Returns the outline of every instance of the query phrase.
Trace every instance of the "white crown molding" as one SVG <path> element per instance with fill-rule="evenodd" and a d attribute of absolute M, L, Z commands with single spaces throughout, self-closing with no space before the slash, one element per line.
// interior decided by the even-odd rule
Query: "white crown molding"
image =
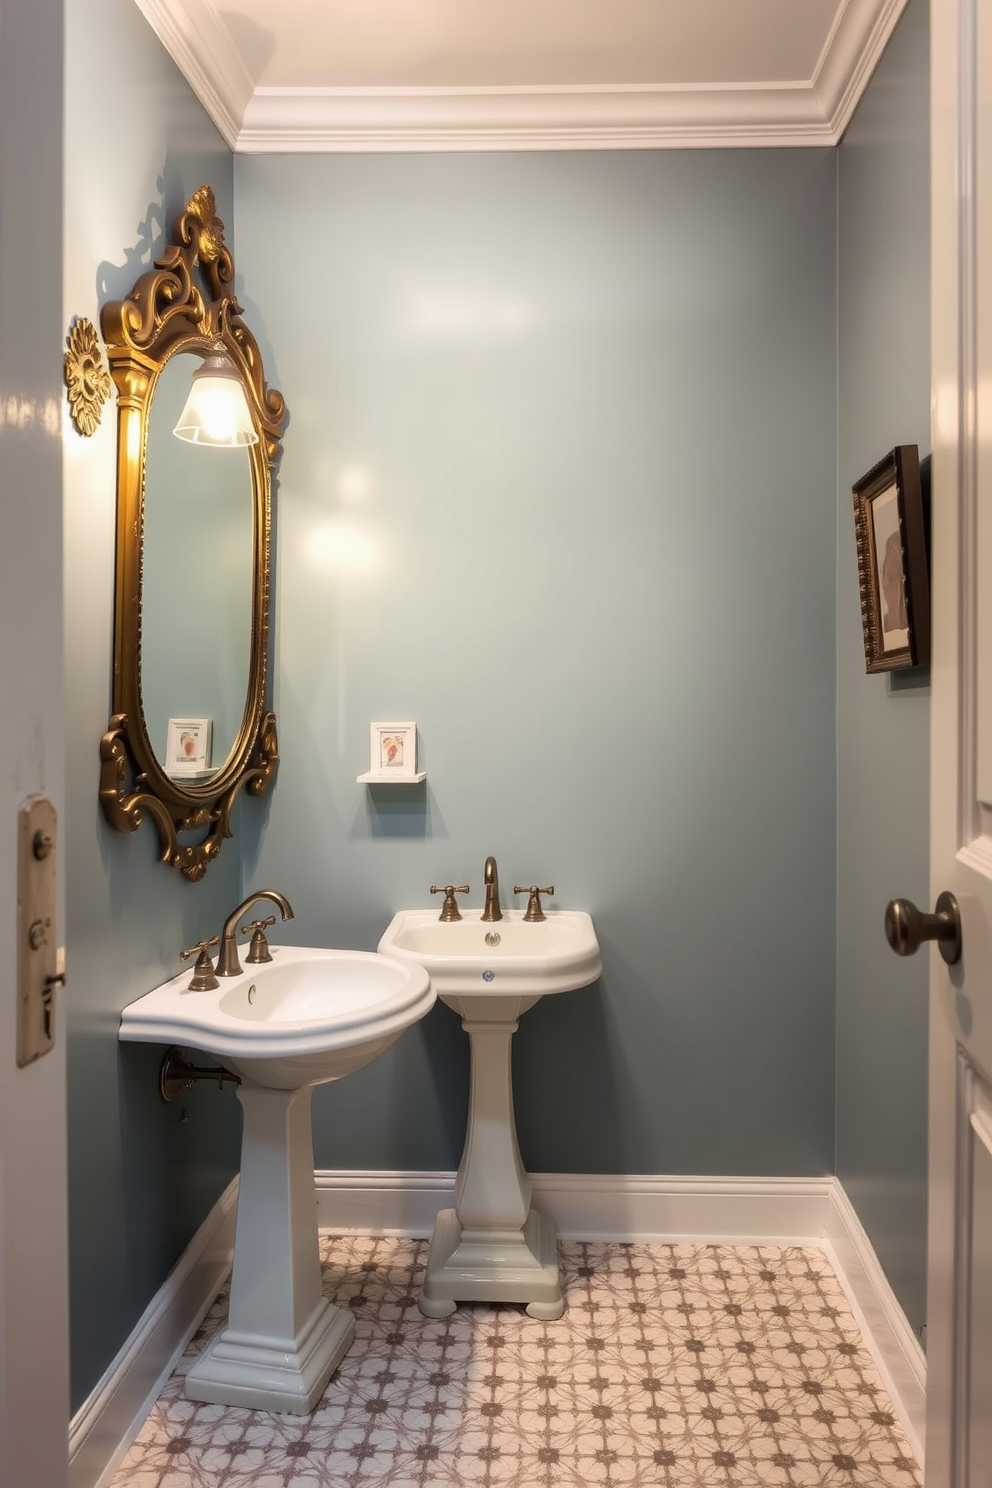
<path fill-rule="evenodd" d="M 813 82 L 824 118 L 835 143 L 839 141 L 850 120 L 908 0 L 846 0 L 828 37 L 814 73 Z"/>
<path fill-rule="evenodd" d="M 238 138 L 255 84 L 230 34 L 210 0 L 134 0 L 136 4 L 178 67 L 231 150 L 238 151 Z"/>
<path fill-rule="evenodd" d="M 810 79 L 783 84 L 684 87 L 372 88 L 256 88 L 211 0 L 135 0 L 232 150 L 244 153 L 294 153 L 698 148 L 836 145 L 907 0 L 845 0 Z"/>
<path fill-rule="evenodd" d="M 802 84 L 776 87 L 686 89 L 676 88 L 639 88 L 337 89 L 257 90 L 250 101 L 238 139 L 238 151 L 249 153 L 578 150 L 679 148 L 828 144 L 833 142 L 812 86 Z"/>

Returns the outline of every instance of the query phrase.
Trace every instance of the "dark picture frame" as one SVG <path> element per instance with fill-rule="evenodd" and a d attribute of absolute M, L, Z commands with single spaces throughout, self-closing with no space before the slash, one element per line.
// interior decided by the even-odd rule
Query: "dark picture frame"
<path fill-rule="evenodd" d="M 862 623 L 867 673 L 875 673 L 929 665 L 930 657 L 930 603 L 927 546 L 918 446 L 901 444 L 892 450 L 852 487 L 853 496 Z"/>

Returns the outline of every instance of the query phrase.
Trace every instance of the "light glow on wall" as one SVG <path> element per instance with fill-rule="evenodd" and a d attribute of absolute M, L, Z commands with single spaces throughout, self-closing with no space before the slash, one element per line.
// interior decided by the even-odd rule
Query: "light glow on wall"
<path fill-rule="evenodd" d="M 337 491 L 342 505 L 355 506 L 365 503 L 369 497 L 372 485 L 370 471 L 359 463 L 342 468 L 337 480 Z"/>
<path fill-rule="evenodd" d="M 440 336 L 510 336 L 522 333 L 530 327 L 533 317 L 527 306 L 512 296 L 491 296 L 483 293 L 430 293 L 418 299 L 414 311 L 417 330 Z"/>
<path fill-rule="evenodd" d="M 305 540 L 305 551 L 310 567 L 343 578 L 369 575 L 380 570 L 384 563 L 384 552 L 380 539 L 365 526 L 340 518 L 334 518 L 310 528 Z"/>
<path fill-rule="evenodd" d="M 14 394 L 4 397 L 0 396 L 0 426 L 23 430 L 39 426 L 50 436 L 57 436 L 61 429 L 59 405 L 54 399 L 47 399 L 42 402 L 32 399 L 25 399 Z"/>

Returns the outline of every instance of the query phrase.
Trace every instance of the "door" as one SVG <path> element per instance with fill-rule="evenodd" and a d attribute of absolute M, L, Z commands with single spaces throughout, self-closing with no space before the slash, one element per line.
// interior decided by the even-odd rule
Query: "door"
<path fill-rule="evenodd" d="M 56 1039 L 52 1053 L 20 1068 L 17 1061 L 17 966 L 16 925 L 19 808 L 27 797 L 42 793 L 61 806 L 63 788 L 60 359 L 62 340 L 62 0 L 0 0 L 0 511 L 0 612 L 3 727 L 0 731 L 0 1305 L 0 1483 L 6 1488 L 62 1488 L 67 1478 L 67 1338 L 64 1018 L 59 994 L 54 1007 Z"/>
<path fill-rule="evenodd" d="M 932 676 L 931 889 L 934 900 L 943 890 L 953 892 L 960 906 L 963 954 L 952 966 L 931 947 L 928 1345 L 927 1488 L 987 1488 L 992 1481 L 992 136 L 992 9 L 985 0 L 931 0 L 934 660 Z"/>

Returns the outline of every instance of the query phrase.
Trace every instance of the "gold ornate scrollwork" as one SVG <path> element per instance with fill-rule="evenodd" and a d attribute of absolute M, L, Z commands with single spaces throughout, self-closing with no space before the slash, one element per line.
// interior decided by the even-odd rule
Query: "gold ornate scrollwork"
<path fill-rule="evenodd" d="M 113 710 L 101 744 L 100 802 L 109 824 L 121 832 L 134 832 L 148 816 L 157 829 L 161 859 L 196 883 L 231 834 L 231 814 L 239 789 L 257 797 L 272 783 L 279 759 L 274 715 L 266 708 L 272 503 L 271 476 L 287 414 L 283 396 L 265 383 L 261 354 L 232 290 L 235 269 L 211 188 L 204 185 L 193 195 L 176 222 L 172 240 L 151 268 L 140 276 L 127 298 L 104 305 L 100 319 L 111 373 L 118 392 L 118 475 Z M 231 756 L 207 780 L 184 780 L 166 773 L 150 743 L 141 696 L 142 579 L 146 450 L 152 397 L 162 368 L 177 351 L 207 354 L 224 349 L 240 376 L 259 442 L 247 448 L 252 480 L 253 561 L 250 653 L 244 714 Z M 180 835 L 197 831 L 203 834 L 195 843 L 181 842 Z"/>
<path fill-rule="evenodd" d="M 273 713 L 268 712 L 262 722 L 257 753 L 257 763 L 245 785 L 251 795 L 261 795 L 267 790 L 273 778 L 279 762 L 275 717 Z"/>
<path fill-rule="evenodd" d="M 78 433 L 90 437 L 100 424 L 103 406 L 112 396 L 112 382 L 103 361 L 98 334 L 94 325 L 87 318 L 75 318 L 66 340 L 67 348 L 63 361 L 63 373 L 72 421 Z"/>
<path fill-rule="evenodd" d="M 241 776 L 209 806 L 196 807 L 178 820 L 166 804 L 155 794 L 146 789 L 135 789 L 128 740 L 128 717 L 114 714 L 101 741 L 100 799 L 106 817 L 117 830 L 130 833 L 141 825 L 146 811 L 153 821 L 159 834 L 160 861 L 177 868 L 191 882 L 200 881 L 225 839 L 231 836 L 230 817 L 238 791 L 243 785 L 252 796 L 262 794 L 272 782 L 278 761 L 274 713 L 267 713 L 253 758 Z M 206 836 L 195 844 L 180 843 L 178 833 L 208 827 Z"/>
<path fill-rule="evenodd" d="M 216 204 L 214 194 L 209 185 L 204 185 L 195 192 L 189 202 L 186 210 L 188 218 L 198 223 L 200 228 L 197 240 L 197 252 L 202 263 L 212 263 L 217 261 L 225 250 L 224 225 L 216 212 Z"/>

